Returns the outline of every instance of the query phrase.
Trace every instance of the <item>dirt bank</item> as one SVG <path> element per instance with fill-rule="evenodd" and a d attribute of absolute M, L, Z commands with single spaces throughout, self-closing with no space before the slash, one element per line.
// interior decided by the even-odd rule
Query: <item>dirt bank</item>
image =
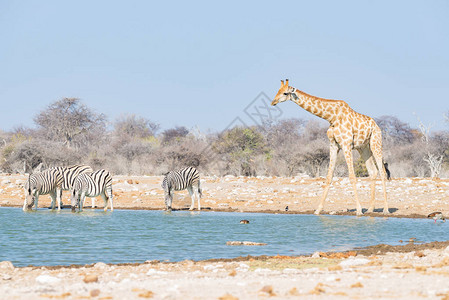
<path fill-rule="evenodd" d="M 372 299 L 387 298 L 410 299 L 422 298 L 435 299 L 449 299 L 449 287 L 446 283 L 449 275 L 449 242 L 416 245 L 393 246 L 379 245 L 365 249 L 340 253 L 316 253 L 311 256 L 272 256 L 250 257 L 231 259 L 217 259 L 197 262 L 188 260 L 176 263 L 170 263 L 151 261 L 141 264 L 108 265 L 100 262 L 93 265 L 62 267 L 28 267 L 16 268 L 9 262 L 0 262 L 0 295 L 5 299 L 138 299 L 146 298 L 167 299 L 295 299 L 299 297 L 307 299 L 342 299 L 353 298 Z"/>
<path fill-rule="evenodd" d="M 312 213 L 317 206 L 317 202 L 322 193 L 324 182 L 324 178 L 310 178 L 306 176 L 300 176 L 287 178 L 277 177 L 242 177 L 226 176 L 222 178 L 202 176 L 203 195 L 202 204 L 204 210 L 254 212 L 289 213 Z M 392 216 L 403 217 L 425 217 L 429 212 L 440 211 L 449 216 L 449 179 L 410 178 L 392 179 L 387 184 L 387 190 L 390 209 Z M 162 176 L 114 176 L 113 187 L 115 208 L 132 209 L 162 209 L 164 205 L 163 192 L 161 188 Z M 324 208 L 324 213 L 355 215 L 355 205 L 352 194 L 352 189 L 347 178 L 335 178 Z M 22 206 L 24 194 L 22 187 L 26 176 L 18 175 L 0 175 L 0 206 Z M 361 203 L 364 210 L 369 206 L 370 181 L 364 178 L 358 180 L 358 190 Z M 187 209 L 190 205 L 190 199 L 186 191 L 177 192 L 173 204 L 174 208 Z M 380 180 L 378 180 L 376 188 L 376 211 L 369 216 L 380 216 L 383 205 Z M 47 207 L 50 203 L 49 196 L 41 196 L 38 207 Z M 69 205 L 68 192 L 63 193 L 63 202 Z M 102 201 L 98 200 L 96 204 L 102 207 Z M 288 205 L 288 212 L 284 211 Z M 91 203 L 88 199 L 87 206 Z"/>

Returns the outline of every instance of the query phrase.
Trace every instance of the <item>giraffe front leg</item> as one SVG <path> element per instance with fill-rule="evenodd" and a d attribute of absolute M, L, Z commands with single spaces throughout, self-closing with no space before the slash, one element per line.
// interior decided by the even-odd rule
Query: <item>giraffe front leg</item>
<path fill-rule="evenodd" d="M 348 169 L 349 177 L 352 187 L 353 187 L 354 195 L 356 202 L 356 213 L 358 216 L 363 215 L 362 208 L 360 204 L 358 195 L 357 191 L 357 187 L 356 185 L 357 181 L 354 170 L 353 164 L 353 160 L 351 148 L 350 146 L 345 146 L 343 150 Z"/>
<path fill-rule="evenodd" d="M 327 198 L 328 192 L 333 179 L 333 175 L 335 167 L 337 155 L 339 150 L 339 148 L 335 141 L 331 141 L 330 150 L 330 159 L 328 173 L 326 178 L 326 182 L 323 194 L 320 201 L 318 206 L 314 213 L 315 215 L 319 215 L 322 210 L 324 206 L 325 199 Z"/>

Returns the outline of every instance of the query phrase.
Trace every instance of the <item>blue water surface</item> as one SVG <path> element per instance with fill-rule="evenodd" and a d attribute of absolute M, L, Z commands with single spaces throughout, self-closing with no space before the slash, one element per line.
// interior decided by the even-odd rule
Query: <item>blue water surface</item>
<path fill-rule="evenodd" d="M 15 266 L 88 264 L 97 262 L 120 263 L 143 262 L 147 260 L 178 261 L 187 259 L 196 260 L 215 258 L 230 258 L 249 255 L 291 255 L 308 254 L 318 251 L 339 251 L 383 243 L 395 245 L 401 240 L 407 240 L 412 237 L 424 242 L 449 240 L 449 223 L 436 223 L 427 219 L 411 219 L 340 216 L 326 216 L 279 214 L 175 211 L 171 213 L 160 211 L 132 210 L 115 210 L 113 213 L 87 209 L 80 213 L 72 213 L 68 208 L 59 212 L 46 209 L 24 213 L 21 208 L 0 208 L 0 261 L 10 260 Z M 267 246 L 227 246 L 226 241 L 250 241 L 267 243 Z M 240 219 L 248 219 L 251 224 L 239 224 Z"/>

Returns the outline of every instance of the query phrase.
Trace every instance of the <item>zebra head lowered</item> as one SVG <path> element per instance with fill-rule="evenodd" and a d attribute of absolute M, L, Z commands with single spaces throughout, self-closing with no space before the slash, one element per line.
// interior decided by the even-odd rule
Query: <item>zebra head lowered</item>
<path fill-rule="evenodd" d="M 28 180 L 26 181 L 24 189 L 25 189 L 25 202 L 23 208 L 24 212 L 26 210 L 31 210 L 33 205 L 34 205 L 36 198 L 37 189 L 36 185 L 34 181 L 32 183 L 31 178 L 32 175 L 29 175 Z"/>
<path fill-rule="evenodd" d="M 83 209 L 80 207 L 80 203 L 81 185 L 81 181 L 76 179 L 71 190 L 71 208 L 72 212 L 74 212 L 77 206 L 78 206 L 81 211 Z"/>

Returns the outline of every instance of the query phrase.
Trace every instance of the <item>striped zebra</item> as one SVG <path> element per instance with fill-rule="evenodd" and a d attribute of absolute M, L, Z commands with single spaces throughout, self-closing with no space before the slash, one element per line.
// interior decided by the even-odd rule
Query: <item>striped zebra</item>
<path fill-rule="evenodd" d="M 55 205 L 55 199 L 57 200 L 58 206 L 58 210 L 60 210 L 60 187 L 62 183 L 62 175 L 55 169 L 49 169 L 42 172 L 30 174 L 24 186 L 25 194 L 25 198 L 23 208 L 24 212 L 29 209 L 31 210 L 34 203 L 36 211 L 38 206 L 38 199 L 40 195 L 45 195 L 49 194 L 51 198 L 51 208 L 54 209 Z"/>
<path fill-rule="evenodd" d="M 109 171 L 103 169 L 90 173 L 83 173 L 78 175 L 75 180 L 73 186 L 71 190 L 71 208 L 74 212 L 77 206 L 81 212 L 83 208 L 83 204 L 85 197 L 95 197 L 100 195 L 104 201 L 104 211 L 107 211 L 107 206 L 109 200 L 110 204 L 111 213 L 113 210 L 112 178 L 112 177 Z"/>
<path fill-rule="evenodd" d="M 62 199 L 62 191 L 72 190 L 71 189 L 75 181 L 76 177 L 80 174 L 85 173 L 89 173 L 93 172 L 93 170 L 90 166 L 86 165 L 71 165 L 73 166 L 65 167 L 58 167 L 52 168 L 60 172 L 63 178 L 59 197 L 60 199 L 61 206 L 63 206 Z"/>
<path fill-rule="evenodd" d="M 194 167 L 189 167 L 166 173 L 162 183 L 162 188 L 164 189 L 166 210 L 172 210 L 173 192 L 182 190 L 187 189 L 190 195 L 192 202 L 189 210 L 194 210 L 195 194 L 198 201 L 198 210 L 201 210 L 200 200 L 202 196 L 202 191 L 200 186 L 200 182 L 199 173 Z"/>

